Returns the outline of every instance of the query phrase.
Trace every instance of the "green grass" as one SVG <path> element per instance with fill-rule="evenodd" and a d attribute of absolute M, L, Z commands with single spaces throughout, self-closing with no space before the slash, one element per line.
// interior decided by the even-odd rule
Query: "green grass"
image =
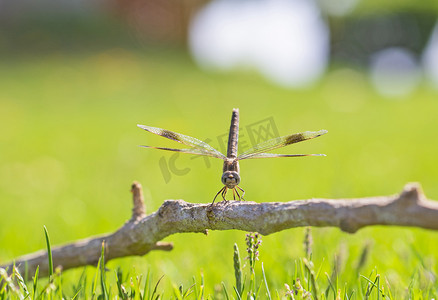
<path fill-rule="evenodd" d="M 21 58 L 2 63 L 0 71 L 0 194 L 2 215 L 0 221 L 0 262 L 47 247 L 41 230 L 46 224 L 53 245 L 116 230 L 131 216 L 130 184 L 136 179 L 143 184 L 148 214 L 155 211 L 165 199 L 183 199 L 190 202 L 208 203 L 220 187 L 221 162 L 210 159 L 208 168 L 203 160 L 181 155 L 176 162 L 179 169 L 191 169 L 184 177 L 173 174 L 169 183 L 164 182 L 159 163 L 161 158 L 169 159 L 172 154 L 140 148 L 139 144 L 176 145 L 138 129 L 136 123 L 161 127 L 212 141 L 212 146 L 217 146 L 216 137 L 227 133 L 232 107 L 240 108 L 241 128 L 272 116 L 280 134 L 311 130 L 327 129 L 329 133 L 317 139 L 283 149 L 282 153 L 326 153 L 327 157 L 245 161 L 241 163 L 242 186 L 246 191 L 245 199 L 258 202 L 285 201 L 315 197 L 340 198 L 393 194 L 401 190 L 406 182 L 419 180 L 429 198 L 438 199 L 436 119 L 438 104 L 436 92 L 424 85 L 412 96 L 397 100 L 384 99 L 373 91 L 363 73 L 332 71 L 315 86 L 306 90 L 292 91 L 272 86 L 253 74 L 237 73 L 231 75 L 206 73 L 197 69 L 184 54 L 173 52 L 134 51 L 118 48 L 92 53 L 47 55 Z M 312 260 L 303 252 L 304 229 L 292 229 L 264 237 L 260 256 L 272 298 L 287 285 L 294 290 L 298 277 L 305 291 L 312 291 L 303 278 L 311 279 L 303 257 L 312 262 L 320 291 L 325 291 L 331 279 L 331 291 L 341 289 L 341 299 L 355 287 L 357 299 L 365 298 L 367 285 L 377 300 L 376 287 L 360 275 L 388 289 L 387 280 L 394 299 L 404 299 L 408 293 L 419 293 L 426 299 L 437 290 L 433 275 L 437 273 L 438 233 L 427 230 L 378 226 L 363 229 L 352 236 L 334 228 L 313 228 Z M 171 297 L 176 289 L 185 292 L 195 283 L 190 298 L 203 292 L 206 297 L 226 287 L 229 296 L 234 297 L 233 246 L 236 242 L 242 254 L 245 247 L 242 231 L 210 231 L 208 235 L 180 234 L 168 237 L 176 245 L 172 252 L 153 252 L 145 256 L 108 261 L 106 280 L 113 296 L 117 283 L 114 271 L 121 266 L 125 287 L 131 290 L 130 276 L 139 291 L 144 291 L 144 279 L 138 285 L 135 276 L 149 277 L 151 289 L 164 274 L 156 292 Z M 91 296 L 91 283 L 95 273 L 93 268 L 81 269 L 62 273 L 62 293 L 71 297 Z M 261 263 L 255 271 L 258 285 L 262 282 Z M 46 286 L 46 279 L 39 278 L 39 289 Z M 56 281 L 46 289 L 56 293 Z M 365 262 L 360 263 L 364 249 L 368 249 Z M 330 277 L 336 267 L 336 277 Z M 262 284 L 260 294 L 267 289 Z"/>
<path fill-rule="evenodd" d="M 124 277 L 123 272 L 119 267 L 115 272 L 105 267 L 104 248 L 104 242 L 102 246 L 101 256 L 94 272 L 93 280 L 89 283 L 86 276 L 92 272 L 92 268 L 84 269 L 76 284 L 71 281 L 66 284 L 61 278 L 62 274 L 58 271 L 50 276 L 46 284 L 42 286 L 38 286 L 38 269 L 33 277 L 33 286 L 25 282 L 15 266 L 9 271 L 0 268 L 0 299 L 136 299 L 140 300 L 151 299 L 256 299 L 335 299 L 436 299 L 438 292 L 438 286 L 435 273 L 423 268 L 418 268 L 407 287 L 401 289 L 390 284 L 388 278 L 375 268 L 367 275 L 360 274 L 359 270 L 361 266 L 357 266 L 355 280 L 343 283 L 340 279 L 344 276 L 338 268 L 343 267 L 335 261 L 330 274 L 326 272 L 322 275 L 323 265 L 315 266 L 311 258 L 312 251 L 307 240 L 311 234 L 307 231 L 304 243 L 305 251 L 309 254 L 308 258 L 302 257 L 294 261 L 294 267 L 289 281 L 279 286 L 267 279 L 263 261 L 258 268 L 262 237 L 257 234 L 250 233 L 246 235 L 246 257 L 241 258 L 236 243 L 233 256 L 234 264 L 235 284 L 231 282 L 232 288 L 223 282 L 210 293 L 205 293 L 205 284 L 202 272 L 200 282 L 193 276 L 191 286 L 184 288 L 184 284 L 173 284 L 172 290 L 163 290 L 158 288 L 164 276 L 154 281 L 149 269 L 144 279 L 144 274 L 139 274 L 134 270 Z M 50 242 L 46 247 L 50 251 Z M 228 290 L 235 290 L 233 295 Z M 245 261 L 242 268 L 241 260 Z"/>

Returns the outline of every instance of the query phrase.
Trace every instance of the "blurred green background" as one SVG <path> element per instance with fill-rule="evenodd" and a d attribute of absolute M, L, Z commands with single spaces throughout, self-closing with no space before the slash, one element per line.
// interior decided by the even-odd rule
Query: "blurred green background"
<path fill-rule="evenodd" d="M 130 218 L 131 208 L 130 184 L 136 179 L 143 185 L 148 213 L 155 212 L 165 199 L 182 199 L 189 202 L 208 203 L 220 187 L 221 161 L 211 159 L 209 168 L 203 160 L 181 155 L 176 162 L 179 169 L 191 168 L 183 177 L 175 174 L 166 182 L 159 164 L 160 159 L 168 160 L 173 154 L 139 147 L 137 145 L 176 146 L 172 143 L 137 128 L 137 123 L 160 127 L 215 142 L 217 137 L 227 133 L 232 108 L 240 108 L 241 128 L 272 116 L 280 135 L 309 130 L 327 129 L 329 134 L 314 140 L 282 149 L 281 153 L 326 153 L 327 157 L 251 160 L 241 162 L 242 187 L 246 190 L 246 200 L 261 202 L 317 198 L 348 198 L 396 194 L 410 181 L 420 182 L 427 196 L 432 199 L 438 198 L 437 141 L 436 137 L 438 104 L 436 89 L 423 79 L 413 92 L 394 99 L 381 95 L 373 86 L 364 65 L 350 65 L 350 61 L 331 63 L 322 77 L 306 88 L 278 87 L 253 71 L 210 72 L 200 69 L 188 54 L 183 37 L 186 31 L 164 38 L 148 35 L 148 30 L 140 37 L 123 15 L 115 14 L 113 5 L 111 12 L 73 15 L 62 13 L 43 14 L 30 11 L 18 21 L 11 17 L 2 19 L 0 78 L 0 195 L 1 207 L 0 230 L 0 261 L 5 262 L 18 256 L 44 248 L 43 224 L 47 226 L 54 245 L 113 231 Z M 370 255 L 362 272 L 367 274 L 376 267 L 394 286 L 406 287 L 420 266 L 436 273 L 438 233 L 427 230 L 378 226 L 364 229 L 355 234 L 346 234 L 335 228 L 313 228 L 313 260 L 325 272 L 330 272 L 336 256 L 342 262 L 343 282 L 355 280 L 354 273 L 362 249 L 369 244 Z M 200 234 L 179 234 L 166 238 L 176 246 L 172 252 L 153 252 L 144 257 L 120 259 L 109 262 L 110 269 L 119 266 L 145 273 L 149 267 L 156 276 L 166 275 L 164 282 L 190 285 L 192 276 L 204 274 L 208 291 L 212 292 L 223 281 L 231 286 L 233 282 L 232 248 L 236 241 L 244 254 L 244 231 L 210 231 L 208 236 Z M 270 271 L 268 281 L 279 287 L 291 280 L 295 260 L 303 256 L 303 229 L 297 228 L 263 237 L 260 259 Z M 360 11 L 361 5 L 352 14 L 334 21 L 353 19 Z M 67 278 L 79 276 L 81 269 L 64 273 Z M 416 13 L 431 13 L 429 8 L 421 8 Z"/>

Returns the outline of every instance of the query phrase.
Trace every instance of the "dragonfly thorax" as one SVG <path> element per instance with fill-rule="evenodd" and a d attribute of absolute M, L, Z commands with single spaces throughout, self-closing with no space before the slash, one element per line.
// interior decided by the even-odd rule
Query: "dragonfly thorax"
<path fill-rule="evenodd" d="M 237 171 L 227 171 L 222 174 L 222 179 L 221 177 L 222 182 L 227 188 L 232 189 L 240 183 L 240 177 Z"/>

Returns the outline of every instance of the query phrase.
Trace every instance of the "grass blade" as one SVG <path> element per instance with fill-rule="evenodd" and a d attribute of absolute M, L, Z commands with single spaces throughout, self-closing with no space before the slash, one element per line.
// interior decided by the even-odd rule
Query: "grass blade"
<path fill-rule="evenodd" d="M 202 271 L 201 274 L 201 284 L 200 293 L 201 299 L 204 299 L 205 283 L 204 277 L 204 273 Z"/>
<path fill-rule="evenodd" d="M 48 231 L 45 225 L 43 226 L 45 235 L 47 249 L 49 266 L 49 282 L 53 274 L 53 265 L 51 248 L 49 236 Z"/>
<path fill-rule="evenodd" d="M 315 276 L 315 273 L 313 269 L 313 265 L 305 258 L 304 257 L 303 262 L 305 267 L 309 274 L 310 278 L 309 282 L 311 283 L 312 290 L 314 295 L 313 296 L 315 300 L 316 300 L 320 299 L 318 297 L 319 290 Z"/>
<path fill-rule="evenodd" d="M 265 273 L 263 265 L 263 261 L 261 264 L 261 268 L 263 277 L 265 284 L 266 289 L 267 291 L 268 299 L 271 300 L 271 296 L 268 285 L 266 279 Z"/>
<path fill-rule="evenodd" d="M 194 275 L 192 278 L 194 285 L 194 290 L 195 298 L 197 294 L 198 296 L 197 283 L 196 278 Z"/>
<path fill-rule="evenodd" d="M 119 297 L 124 300 L 128 299 L 127 298 L 127 294 L 124 287 L 123 288 L 122 281 L 122 271 L 119 267 L 116 271 L 116 284 L 118 289 Z"/>
<path fill-rule="evenodd" d="M 95 297 L 97 285 L 97 281 L 100 267 L 101 261 L 99 258 L 98 264 L 97 264 L 95 273 L 92 284 L 91 289 L 91 299 L 94 299 Z"/>
<path fill-rule="evenodd" d="M 239 294 L 241 294 L 243 290 L 242 287 L 242 274 L 241 261 L 238 247 L 236 243 L 234 244 L 233 263 L 234 267 L 236 284 L 236 288 L 239 292 Z"/>
<path fill-rule="evenodd" d="M 238 300 L 241 300 L 242 299 L 241 296 L 236 288 L 236 287 L 233 286 L 234 289 L 236 293 L 237 297 Z"/>
<path fill-rule="evenodd" d="M 13 271 L 14 273 L 16 278 L 17 278 L 16 280 L 19 286 L 20 286 L 24 293 L 25 298 L 29 297 L 30 295 L 29 291 L 28 291 L 27 287 L 23 278 L 14 264 Z"/>
<path fill-rule="evenodd" d="M 387 288 L 388 292 L 388 298 L 392 300 L 393 298 L 391 291 L 391 287 L 387 278 L 385 276 L 385 279 L 388 289 Z"/>
<path fill-rule="evenodd" d="M 164 275 L 163 274 L 157 282 L 154 288 L 153 292 L 151 296 L 151 299 L 154 299 L 154 295 L 155 295 L 159 284 L 162 279 L 163 279 Z M 159 296 L 158 294 L 157 296 Z"/>
<path fill-rule="evenodd" d="M 229 297 L 228 292 L 224 283 L 223 281 L 222 284 L 224 292 L 225 295 L 227 300 L 229 300 Z"/>
<path fill-rule="evenodd" d="M 189 287 L 183 295 L 183 299 L 187 298 L 192 292 L 193 294 L 195 284 L 191 284 L 193 285 Z"/>
<path fill-rule="evenodd" d="M 150 287 L 150 279 L 151 273 L 150 269 L 148 269 L 147 274 L 145 280 L 145 285 L 144 287 L 142 300 L 146 300 L 149 299 Z"/>
<path fill-rule="evenodd" d="M 32 300 L 35 300 L 37 292 L 38 279 L 39 271 L 39 265 L 38 265 L 35 272 L 33 283 L 33 293 Z"/>
<path fill-rule="evenodd" d="M 72 298 L 71 300 L 77 299 L 76 298 L 79 294 L 80 290 L 80 288 Z"/>
<path fill-rule="evenodd" d="M 105 267 L 104 254 L 105 245 L 105 241 L 102 242 L 100 261 L 100 279 L 102 294 L 102 299 L 106 300 L 110 299 L 108 297 L 108 293 L 106 285 Z"/>
<path fill-rule="evenodd" d="M 260 291 L 263 283 L 263 279 L 262 281 L 259 285 L 256 292 L 254 292 L 254 299 L 259 299 L 259 297 Z"/>
<path fill-rule="evenodd" d="M 334 294 L 334 298 L 336 298 L 336 290 L 332 282 L 330 277 L 331 277 L 326 271 L 325 274 L 327 278 L 329 284 L 326 289 L 325 292 L 325 296 L 327 299 L 330 291 L 331 290 L 332 290 Z"/>
<path fill-rule="evenodd" d="M 175 285 L 173 285 L 173 289 L 175 297 L 178 300 L 183 300 L 181 287 L 179 288 Z"/>

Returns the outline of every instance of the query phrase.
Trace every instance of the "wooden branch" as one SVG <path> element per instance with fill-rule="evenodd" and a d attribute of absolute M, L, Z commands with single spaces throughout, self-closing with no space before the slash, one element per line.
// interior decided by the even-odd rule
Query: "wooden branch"
<path fill-rule="evenodd" d="M 153 250 L 172 250 L 173 244 L 160 242 L 164 238 L 175 233 L 194 232 L 207 233 L 207 229 L 218 230 L 235 229 L 256 232 L 266 235 L 290 228 L 305 226 L 329 227 L 337 227 L 346 232 L 353 233 L 365 226 L 380 225 L 410 226 L 438 230 L 438 202 L 426 199 L 419 185 L 415 183 L 407 184 L 399 195 L 392 196 L 334 200 L 330 199 L 315 199 L 284 202 L 258 203 L 246 201 L 224 201 L 213 205 L 188 203 L 182 200 L 166 200 L 158 211 L 146 216 L 145 208 L 140 184 L 135 182 L 132 186 L 134 205 L 132 218 L 114 233 L 82 240 L 63 246 L 51 248 L 54 266 L 60 266 L 63 270 L 86 265 L 95 265 L 99 259 L 102 240 L 106 241 L 105 255 L 106 261 L 124 256 L 144 255 Z M 28 274 L 34 274 L 37 265 L 40 266 L 40 277 L 48 274 L 47 251 L 40 251 L 16 259 L 15 262 L 22 274 L 27 263 Z M 11 267 L 11 262 L 0 267 Z"/>

